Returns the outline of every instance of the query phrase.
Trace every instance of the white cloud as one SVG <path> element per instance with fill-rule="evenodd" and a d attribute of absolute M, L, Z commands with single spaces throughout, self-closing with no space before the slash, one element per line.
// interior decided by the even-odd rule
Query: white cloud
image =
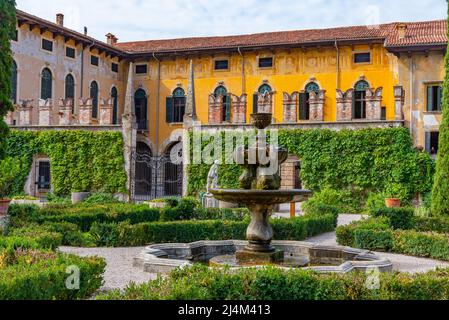
<path fill-rule="evenodd" d="M 350 0 L 215 0 L 82 0 L 16 0 L 19 9 L 52 21 L 57 13 L 64 13 L 66 26 L 81 32 L 84 26 L 88 26 L 89 34 L 101 40 L 107 32 L 112 32 L 122 41 L 129 41 L 196 36 L 205 36 L 252 33 L 271 31 L 317 28 L 338 26 L 380 23 L 396 21 L 414 21 L 446 18 L 446 1 L 438 0 L 368 0 L 364 1 Z M 366 10 L 368 5 L 374 10 Z"/>

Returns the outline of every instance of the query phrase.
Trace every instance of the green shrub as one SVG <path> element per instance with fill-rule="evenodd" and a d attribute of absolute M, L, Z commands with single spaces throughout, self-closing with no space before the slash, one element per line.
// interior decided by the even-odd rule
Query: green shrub
<path fill-rule="evenodd" d="M 161 221 L 171 221 L 190 220 L 195 218 L 195 213 L 198 208 L 200 208 L 200 204 L 198 200 L 192 197 L 186 197 L 180 199 L 175 207 L 172 207 L 170 203 L 168 207 L 167 207 L 162 210 L 161 217 Z"/>
<path fill-rule="evenodd" d="M 369 213 L 376 210 L 381 209 L 386 207 L 385 202 L 386 195 L 383 193 L 378 193 L 372 192 L 368 194 L 368 197 L 365 206 L 365 211 Z"/>
<path fill-rule="evenodd" d="M 393 232 L 390 230 L 382 230 L 362 229 L 358 229 L 354 231 L 354 239 L 355 247 L 358 248 L 368 250 L 374 250 L 389 251 L 393 246 Z"/>
<path fill-rule="evenodd" d="M 390 219 L 391 227 L 394 229 L 399 229 L 406 230 L 410 229 L 414 227 L 414 208 L 388 208 L 384 207 L 386 208 L 381 208 L 371 211 L 371 216 L 376 217 L 386 217 Z"/>
<path fill-rule="evenodd" d="M 434 233 L 427 233 L 412 231 L 397 231 L 395 235 L 393 251 L 400 253 L 407 254 L 415 256 L 424 257 L 449 261 L 449 240 L 448 236 Z"/>
<path fill-rule="evenodd" d="M 51 232 L 44 228 L 37 226 L 32 226 L 25 228 L 21 228 L 12 230 L 9 234 L 9 236 L 22 238 L 26 238 L 33 239 L 34 242 L 36 242 L 38 248 L 47 249 L 51 249 L 53 250 L 60 246 L 63 242 L 63 238 L 62 234 L 55 232 Z"/>
<path fill-rule="evenodd" d="M 336 231 L 337 241 L 340 245 L 352 247 L 356 246 L 355 239 L 355 231 L 360 229 L 369 230 L 386 230 L 390 229 L 390 222 L 388 218 L 383 217 L 381 218 L 372 218 L 364 220 L 354 222 L 348 225 L 338 227 Z"/>
<path fill-rule="evenodd" d="M 246 238 L 246 232 L 248 225 L 248 221 L 229 221 L 216 220 L 212 221 L 184 221 L 143 223 L 132 225 L 126 222 L 118 224 L 114 223 L 95 223 L 91 228 L 90 232 L 95 241 L 98 246 L 140 246 L 152 243 L 185 243 L 203 240 L 242 240 Z M 330 215 L 319 217 L 314 217 L 290 219 L 277 219 L 271 221 L 274 232 L 274 238 L 278 240 L 304 240 L 308 237 L 335 230 L 335 221 L 334 216 Z"/>
<path fill-rule="evenodd" d="M 195 265 L 189 268 L 174 270 L 168 277 L 161 277 L 142 285 L 131 284 L 124 291 L 116 290 L 97 297 L 98 300 L 208 300 L 225 301 L 230 300 L 247 301 L 296 300 L 306 301 L 317 300 L 446 300 L 449 295 L 449 269 L 443 269 L 422 274 L 392 273 L 380 273 L 380 288 L 373 290 L 367 288 L 367 273 L 359 272 L 344 274 L 320 274 L 310 271 L 294 269 L 286 270 L 272 267 L 241 269 L 234 271 L 218 269 L 210 269 L 202 265 Z"/>
<path fill-rule="evenodd" d="M 11 265 L 5 268 L 0 268 L 0 300 L 64 300 L 83 299 L 87 298 L 100 288 L 102 284 L 102 275 L 105 269 L 105 264 L 104 260 L 96 257 L 88 258 L 81 258 L 73 256 L 59 254 L 57 258 L 51 259 L 46 259 L 29 264 L 23 262 Z M 69 275 L 67 272 L 70 266 L 76 266 L 80 272 L 80 286 L 78 290 L 72 290 L 67 288 L 66 281 Z"/>
<path fill-rule="evenodd" d="M 119 203 L 119 202 L 114 196 L 114 195 L 106 193 L 93 193 L 93 194 L 83 201 L 86 204 L 108 204 Z"/>
<path fill-rule="evenodd" d="M 416 231 L 427 232 L 434 232 L 446 234 L 449 234 L 449 218 L 444 216 L 438 216 L 436 217 L 415 217 L 414 220 L 414 228 Z"/>
<path fill-rule="evenodd" d="M 315 212 L 317 208 L 324 207 L 332 207 L 336 209 L 340 213 L 352 213 L 357 212 L 355 208 L 359 208 L 361 206 L 357 198 L 356 192 L 351 191 L 347 190 L 335 190 L 327 188 L 315 193 L 313 197 L 302 205 L 304 212 L 309 213 Z"/>

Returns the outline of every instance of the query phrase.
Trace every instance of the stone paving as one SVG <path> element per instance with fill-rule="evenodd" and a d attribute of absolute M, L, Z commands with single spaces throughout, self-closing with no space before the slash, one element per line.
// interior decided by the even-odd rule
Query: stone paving
<path fill-rule="evenodd" d="M 124 289 L 131 281 L 138 284 L 143 283 L 156 278 L 157 275 L 143 272 L 141 268 L 137 268 L 133 267 L 133 258 L 137 256 L 145 247 L 123 248 L 82 248 L 60 247 L 60 251 L 81 256 L 100 256 L 106 259 L 107 265 L 105 275 L 105 282 L 101 290 L 120 289 Z M 393 263 L 395 270 L 414 273 L 432 271 L 437 267 L 449 267 L 449 263 L 434 260 L 387 253 L 376 253 L 380 256 L 390 259 Z M 336 245 L 336 233 L 328 233 L 306 240 L 308 242 L 326 245 Z M 339 225 L 345 225 L 357 220 L 363 219 L 361 215 L 341 215 L 339 218 Z"/>

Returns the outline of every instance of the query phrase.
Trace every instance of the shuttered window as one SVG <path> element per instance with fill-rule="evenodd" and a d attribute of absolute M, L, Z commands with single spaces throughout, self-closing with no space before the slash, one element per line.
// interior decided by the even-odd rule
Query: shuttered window
<path fill-rule="evenodd" d="M 214 94 L 216 98 L 221 97 L 222 97 L 222 105 L 223 109 L 222 116 L 222 122 L 230 122 L 231 120 L 231 98 L 227 91 L 227 90 L 224 86 L 220 86 L 215 89 Z"/>
<path fill-rule="evenodd" d="M 118 124 L 118 92 L 116 88 L 117 87 L 113 87 L 111 91 L 111 97 L 113 100 L 113 118 L 112 123 L 114 124 Z"/>
<path fill-rule="evenodd" d="M 14 102 L 12 103 L 17 103 L 17 65 L 15 61 L 13 61 L 13 64 L 11 78 L 12 89 L 11 96 L 11 100 Z"/>
<path fill-rule="evenodd" d="M 166 123 L 179 123 L 183 122 L 184 117 L 185 113 L 186 101 L 185 91 L 181 87 L 174 90 L 172 97 L 166 97 Z"/>
<path fill-rule="evenodd" d="M 432 112 L 440 112 L 442 109 L 442 86 L 437 85 L 427 86 L 427 111 Z"/>
<path fill-rule="evenodd" d="M 99 90 L 98 85 L 96 81 L 94 81 L 91 83 L 90 90 L 90 96 L 92 99 L 92 118 L 97 118 L 98 116 L 98 94 Z"/>
<path fill-rule="evenodd" d="M 42 71 L 41 80 L 41 99 L 47 100 L 52 98 L 52 74 L 50 70 L 46 68 Z"/>

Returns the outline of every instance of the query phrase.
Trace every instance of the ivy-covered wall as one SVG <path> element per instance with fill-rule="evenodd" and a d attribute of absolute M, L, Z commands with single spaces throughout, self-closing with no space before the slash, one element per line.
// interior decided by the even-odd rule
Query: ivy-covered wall
<path fill-rule="evenodd" d="M 126 192 L 126 173 L 124 169 L 123 143 L 122 134 L 118 132 L 61 131 L 48 131 L 34 132 L 12 130 L 6 140 L 6 156 L 11 157 L 20 164 L 21 168 L 14 184 L 11 188 L 10 195 L 23 194 L 23 189 L 33 161 L 33 156 L 39 154 L 47 155 L 51 162 L 51 176 L 54 193 L 58 195 L 66 195 L 78 191 L 98 191 L 111 193 Z"/>
<path fill-rule="evenodd" d="M 361 196 L 367 196 L 369 192 L 382 192 L 387 191 L 405 194 L 410 198 L 415 194 L 419 192 L 425 193 L 430 191 L 433 183 L 434 163 L 427 154 L 418 152 L 414 149 L 408 130 L 404 128 L 389 128 L 385 129 L 372 129 L 333 131 L 325 129 L 307 130 L 279 130 L 279 145 L 288 148 L 290 154 L 298 156 L 302 161 L 301 178 L 305 187 L 314 191 L 318 191 L 327 188 L 339 190 L 350 190 Z M 210 165 L 189 165 L 188 170 L 189 183 L 188 188 L 189 194 L 197 194 L 205 189 L 208 173 Z M 237 165 L 221 165 L 219 172 L 219 183 L 222 188 L 236 188 L 241 170 Z M 214 137 L 203 134 L 203 148 L 209 138 L 212 142 Z"/>

